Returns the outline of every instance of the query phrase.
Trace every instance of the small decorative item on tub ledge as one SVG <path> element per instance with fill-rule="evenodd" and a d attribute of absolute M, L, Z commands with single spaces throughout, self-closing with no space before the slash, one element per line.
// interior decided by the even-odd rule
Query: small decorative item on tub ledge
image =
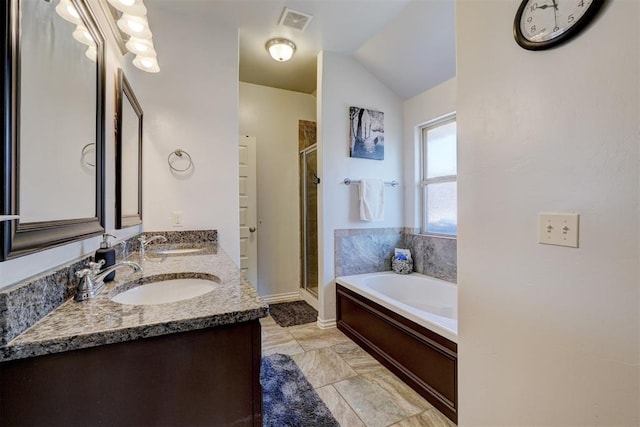
<path fill-rule="evenodd" d="M 413 272 L 413 263 L 409 249 L 400 249 L 396 248 L 394 256 L 392 259 L 392 269 L 395 273 L 400 274 L 409 274 Z"/>

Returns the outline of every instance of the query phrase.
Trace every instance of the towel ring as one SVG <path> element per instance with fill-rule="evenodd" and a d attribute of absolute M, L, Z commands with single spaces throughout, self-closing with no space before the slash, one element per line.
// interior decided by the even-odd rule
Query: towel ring
<path fill-rule="evenodd" d="M 193 162 L 191 156 L 185 151 L 181 149 L 176 149 L 176 150 L 170 153 L 167 159 L 168 164 L 171 170 L 178 172 L 184 172 L 188 170 L 193 166 Z M 180 169 L 173 166 L 171 162 L 172 155 L 182 159 L 183 155 L 185 155 L 188 159 L 188 164 L 184 169 Z"/>
<path fill-rule="evenodd" d="M 83 162 L 89 166 L 94 167 L 95 167 L 95 163 L 92 163 L 84 159 L 87 154 L 87 150 L 92 146 L 95 146 L 95 143 L 88 143 L 82 148 L 81 153 L 81 158 Z"/>

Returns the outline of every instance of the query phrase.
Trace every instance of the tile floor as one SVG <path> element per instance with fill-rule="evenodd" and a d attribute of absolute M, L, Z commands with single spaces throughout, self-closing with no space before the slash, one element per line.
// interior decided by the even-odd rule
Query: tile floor
<path fill-rule="evenodd" d="M 456 426 L 424 399 L 337 329 L 320 329 L 313 323 L 285 328 L 280 327 L 270 316 L 261 320 L 262 328 L 262 349 L 264 355 L 278 353 L 290 355 L 294 360 L 342 427 L 454 427 Z"/>

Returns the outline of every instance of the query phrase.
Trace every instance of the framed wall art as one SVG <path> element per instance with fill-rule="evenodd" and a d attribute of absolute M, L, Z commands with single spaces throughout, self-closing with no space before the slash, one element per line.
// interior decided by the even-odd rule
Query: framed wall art
<path fill-rule="evenodd" d="M 349 111 L 350 123 L 350 157 L 359 158 L 378 160 L 384 160 L 384 113 L 382 112 L 359 107 L 351 106 Z"/>

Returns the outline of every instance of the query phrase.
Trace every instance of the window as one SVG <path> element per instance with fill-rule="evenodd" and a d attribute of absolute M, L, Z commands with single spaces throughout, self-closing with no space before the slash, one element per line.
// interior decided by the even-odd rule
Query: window
<path fill-rule="evenodd" d="M 422 141 L 422 205 L 423 209 L 422 228 L 422 233 L 452 236 L 457 236 L 457 139 L 455 114 L 450 114 L 429 123 L 421 129 Z"/>

